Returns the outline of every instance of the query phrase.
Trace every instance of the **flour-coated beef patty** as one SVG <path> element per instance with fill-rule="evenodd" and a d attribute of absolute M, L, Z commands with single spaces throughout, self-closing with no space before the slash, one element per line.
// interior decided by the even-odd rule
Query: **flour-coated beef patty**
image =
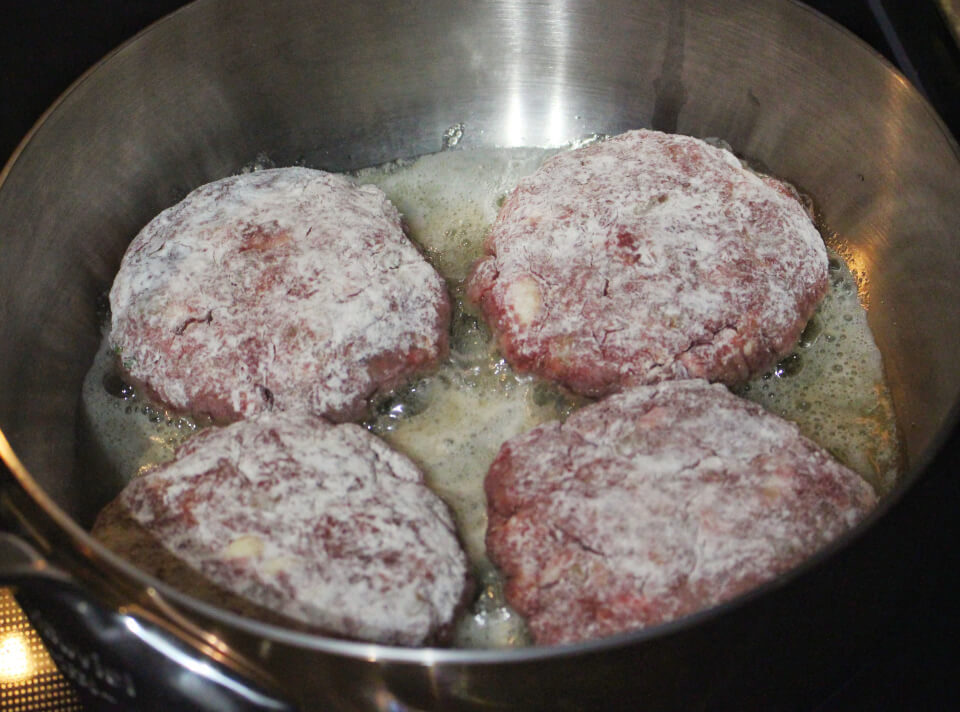
<path fill-rule="evenodd" d="M 305 168 L 282 168 L 243 174 L 202 186 L 152 220 L 129 245 L 110 293 L 112 320 L 111 341 L 127 376 L 169 407 L 229 422 L 265 410 L 305 409 L 340 421 L 361 417 L 372 395 L 392 389 L 413 373 L 434 366 L 447 353 L 450 304 L 443 281 L 403 233 L 398 212 L 376 186 L 357 186 L 344 177 Z"/>
<path fill-rule="evenodd" d="M 828 286 L 827 256 L 823 240 L 791 189 L 743 168 L 733 154 L 690 137 L 638 130 L 553 157 L 515 189 L 504 203 L 486 241 L 487 256 L 477 263 L 468 281 L 468 296 L 477 303 L 499 339 L 501 349 L 514 367 L 556 380 L 582 394 L 597 397 L 631 385 L 694 377 L 733 384 L 770 367 L 790 351 Z"/>
<path fill-rule="evenodd" d="M 564 423 L 547 423 L 504 443 L 485 480 L 489 517 L 486 540 L 489 555 L 505 575 L 507 600 L 527 619 L 533 639 L 541 645 L 585 640 L 668 621 L 728 599 L 789 569 L 855 524 L 875 504 L 874 492 L 863 480 L 799 433 L 796 426 L 731 393 L 722 385 L 690 380 L 635 387 L 578 411 Z"/>
<path fill-rule="evenodd" d="M 332 635 L 389 644 L 412 645 L 446 640 L 471 588 L 467 565 L 448 507 L 426 486 L 418 467 L 363 428 L 353 424 L 334 424 L 307 413 L 264 413 L 228 426 L 203 430 L 178 449 L 174 460 L 134 479 L 99 516 L 93 533 L 112 549 L 150 573 L 197 596 L 232 609 Z"/>

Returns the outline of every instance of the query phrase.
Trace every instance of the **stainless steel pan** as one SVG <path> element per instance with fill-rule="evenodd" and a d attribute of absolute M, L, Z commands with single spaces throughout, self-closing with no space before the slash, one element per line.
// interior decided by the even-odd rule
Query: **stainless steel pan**
<path fill-rule="evenodd" d="M 77 82 L 40 121 L 4 171 L 0 192 L 0 423 L 4 463 L 0 506 L 24 539 L 2 541 L 1 575 L 16 582 L 36 623 L 92 700 L 112 708 L 157 709 L 195 704 L 210 709 L 279 709 L 285 702 L 306 709 L 595 709 L 765 707 L 791 706 L 882 635 L 886 615 L 910 585 L 896 576 L 891 509 L 919 479 L 955 420 L 960 387 L 960 256 L 960 153 L 942 124 L 916 91 L 869 49 L 805 7 L 780 0 L 606 0 L 602 2 L 349 2 L 198 0 L 129 42 Z M 82 528 L 117 487 L 77 454 L 76 429 L 80 383 L 98 343 L 97 297 L 108 287 L 128 241 L 149 218 L 199 184 L 234 172 L 262 152 L 275 161 L 344 170 L 439 150 L 447 128 L 463 123 L 461 146 L 562 144 L 586 134 L 645 126 L 728 140 L 736 150 L 811 193 L 865 282 L 872 328 L 884 357 L 905 444 L 908 472 L 902 484 L 858 530 L 793 573 L 731 603 L 664 626 L 586 644 L 511 652 L 397 649 L 308 636 L 249 621 L 186 598 L 105 552 Z"/>

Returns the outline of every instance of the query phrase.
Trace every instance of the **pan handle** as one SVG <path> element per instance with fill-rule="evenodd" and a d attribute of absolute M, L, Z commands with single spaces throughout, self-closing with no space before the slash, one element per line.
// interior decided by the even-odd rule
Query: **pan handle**
<path fill-rule="evenodd" d="M 123 609 L 111 610 L 98 603 L 64 572 L 47 561 L 18 536 L 0 532 L 0 584 L 11 586 L 31 623 L 40 635 L 61 672 L 72 681 L 83 703 L 91 709 L 116 711 L 127 710 L 166 712 L 173 710 L 196 710 L 200 712 L 294 712 L 294 708 L 255 685 L 237 678 L 233 671 L 151 621 L 150 617 Z"/>

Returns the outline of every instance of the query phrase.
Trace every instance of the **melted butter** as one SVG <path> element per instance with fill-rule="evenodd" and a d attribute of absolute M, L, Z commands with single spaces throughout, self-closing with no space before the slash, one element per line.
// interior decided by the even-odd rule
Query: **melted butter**
<path fill-rule="evenodd" d="M 451 357 L 436 373 L 416 381 L 379 404 L 367 427 L 422 466 L 429 485 L 451 506 L 479 586 L 479 596 L 457 624 L 455 645 L 466 647 L 502 647 L 528 644 L 522 620 L 504 603 L 501 578 L 485 556 L 486 504 L 482 481 L 502 442 L 547 420 L 561 419 L 586 402 L 531 377 L 517 375 L 499 356 L 490 333 L 464 303 L 462 286 L 471 265 L 482 253 L 484 237 L 503 199 L 521 177 L 533 172 L 553 151 L 534 149 L 492 149 L 444 152 L 358 172 L 357 181 L 377 184 L 400 209 L 411 237 L 447 281 L 454 304 Z M 831 289 L 793 354 L 772 370 L 738 389 L 739 393 L 798 423 L 802 431 L 860 474 L 883 494 L 896 480 L 899 448 L 889 393 L 883 381 L 882 363 L 857 296 L 856 280 L 841 259 L 831 256 Z M 198 424 L 162 410 L 111 381 L 114 358 L 105 340 L 83 387 L 83 411 L 87 439 L 94 442 L 122 483 L 153 463 L 170 459 L 176 447 L 195 431 Z"/>
<path fill-rule="evenodd" d="M 885 382 L 881 357 L 868 326 L 866 311 L 860 306 L 856 277 L 837 254 L 830 255 L 830 290 L 805 329 L 795 350 L 770 371 L 735 390 L 739 394 L 796 423 L 802 432 L 866 479 L 880 495 L 888 492 L 894 486 L 899 470 L 901 453 L 890 392 Z"/>
<path fill-rule="evenodd" d="M 435 375 L 422 380 L 384 404 L 369 427 L 421 466 L 429 484 L 452 508 L 466 550 L 481 590 L 469 612 L 458 622 L 454 644 L 464 647 L 512 647 L 528 643 L 522 620 L 505 604 L 500 577 L 486 558 L 484 541 L 487 519 L 483 480 L 503 441 L 547 421 L 565 417 L 580 401 L 528 376 L 518 376 L 499 355 L 489 332 L 463 302 L 463 283 L 473 262 L 482 255 L 484 237 L 504 198 L 522 176 L 532 173 L 551 152 L 526 148 L 491 151 L 447 151 L 407 162 L 359 172 L 358 180 L 378 185 L 402 213 L 410 236 L 447 281 L 455 303 L 450 359 Z"/>
<path fill-rule="evenodd" d="M 100 347 L 84 380 L 81 397 L 81 412 L 86 451 L 95 450 L 105 460 L 106 470 L 125 483 L 151 466 L 172 459 L 175 449 L 195 432 L 199 426 L 193 419 L 175 414 L 145 398 L 133 388 L 119 380 L 115 368 L 116 357 L 109 344 L 109 324 L 108 320 Z"/>
<path fill-rule="evenodd" d="M 372 183 L 381 188 L 399 210 L 411 236 L 421 247 L 435 268 L 455 287 L 465 279 L 473 262 L 481 256 L 484 235 L 496 216 L 503 198 L 513 189 L 520 178 L 534 172 L 545 159 L 557 150 L 513 148 L 494 150 L 449 151 L 425 156 L 413 161 L 397 162 L 359 172 L 356 177 L 360 183 Z"/>

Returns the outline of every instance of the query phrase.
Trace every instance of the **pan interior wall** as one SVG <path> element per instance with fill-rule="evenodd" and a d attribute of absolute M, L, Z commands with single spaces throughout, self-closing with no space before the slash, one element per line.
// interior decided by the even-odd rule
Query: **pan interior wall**
<path fill-rule="evenodd" d="M 955 367 L 960 347 L 960 257 L 952 243 L 960 228 L 956 197 L 960 192 L 956 148 L 915 91 L 879 63 L 869 49 L 840 37 L 840 30 L 804 20 L 805 9 L 788 4 L 692 0 L 668 3 L 619 1 L 562 8 L 555 4 L 439 2 L 418 5 L 342 2 L 321 8 L 306 0 L 271 4 L 204 0 L 179 11 L 113 55 L 62 99 L 12 165 L 0 190 L 0 337 L 6 353 L 0 363 L 0 426 L 37 480 L 67 512 L 86 522 L 99 500 L 96 468 L 76 466 L 77 408 L 81 382 L 99 342 L 98 300 L 108 288 L 127 243 L 150 218 L 200 184 L 233 173 L 262 154 L 278 165 L 297 163 L 334 170 L 352 169 L 439 150 L 455 135 L 460 146 L 558 146 L 592 133 L 612 133 L 643 126 L 727 140 L 735 150 L 813 195 L 858 274 L 875 334 L 884 356 L 909 460 L 918 463 L 947 426 L 960 390 L 960 373 Z"/>

